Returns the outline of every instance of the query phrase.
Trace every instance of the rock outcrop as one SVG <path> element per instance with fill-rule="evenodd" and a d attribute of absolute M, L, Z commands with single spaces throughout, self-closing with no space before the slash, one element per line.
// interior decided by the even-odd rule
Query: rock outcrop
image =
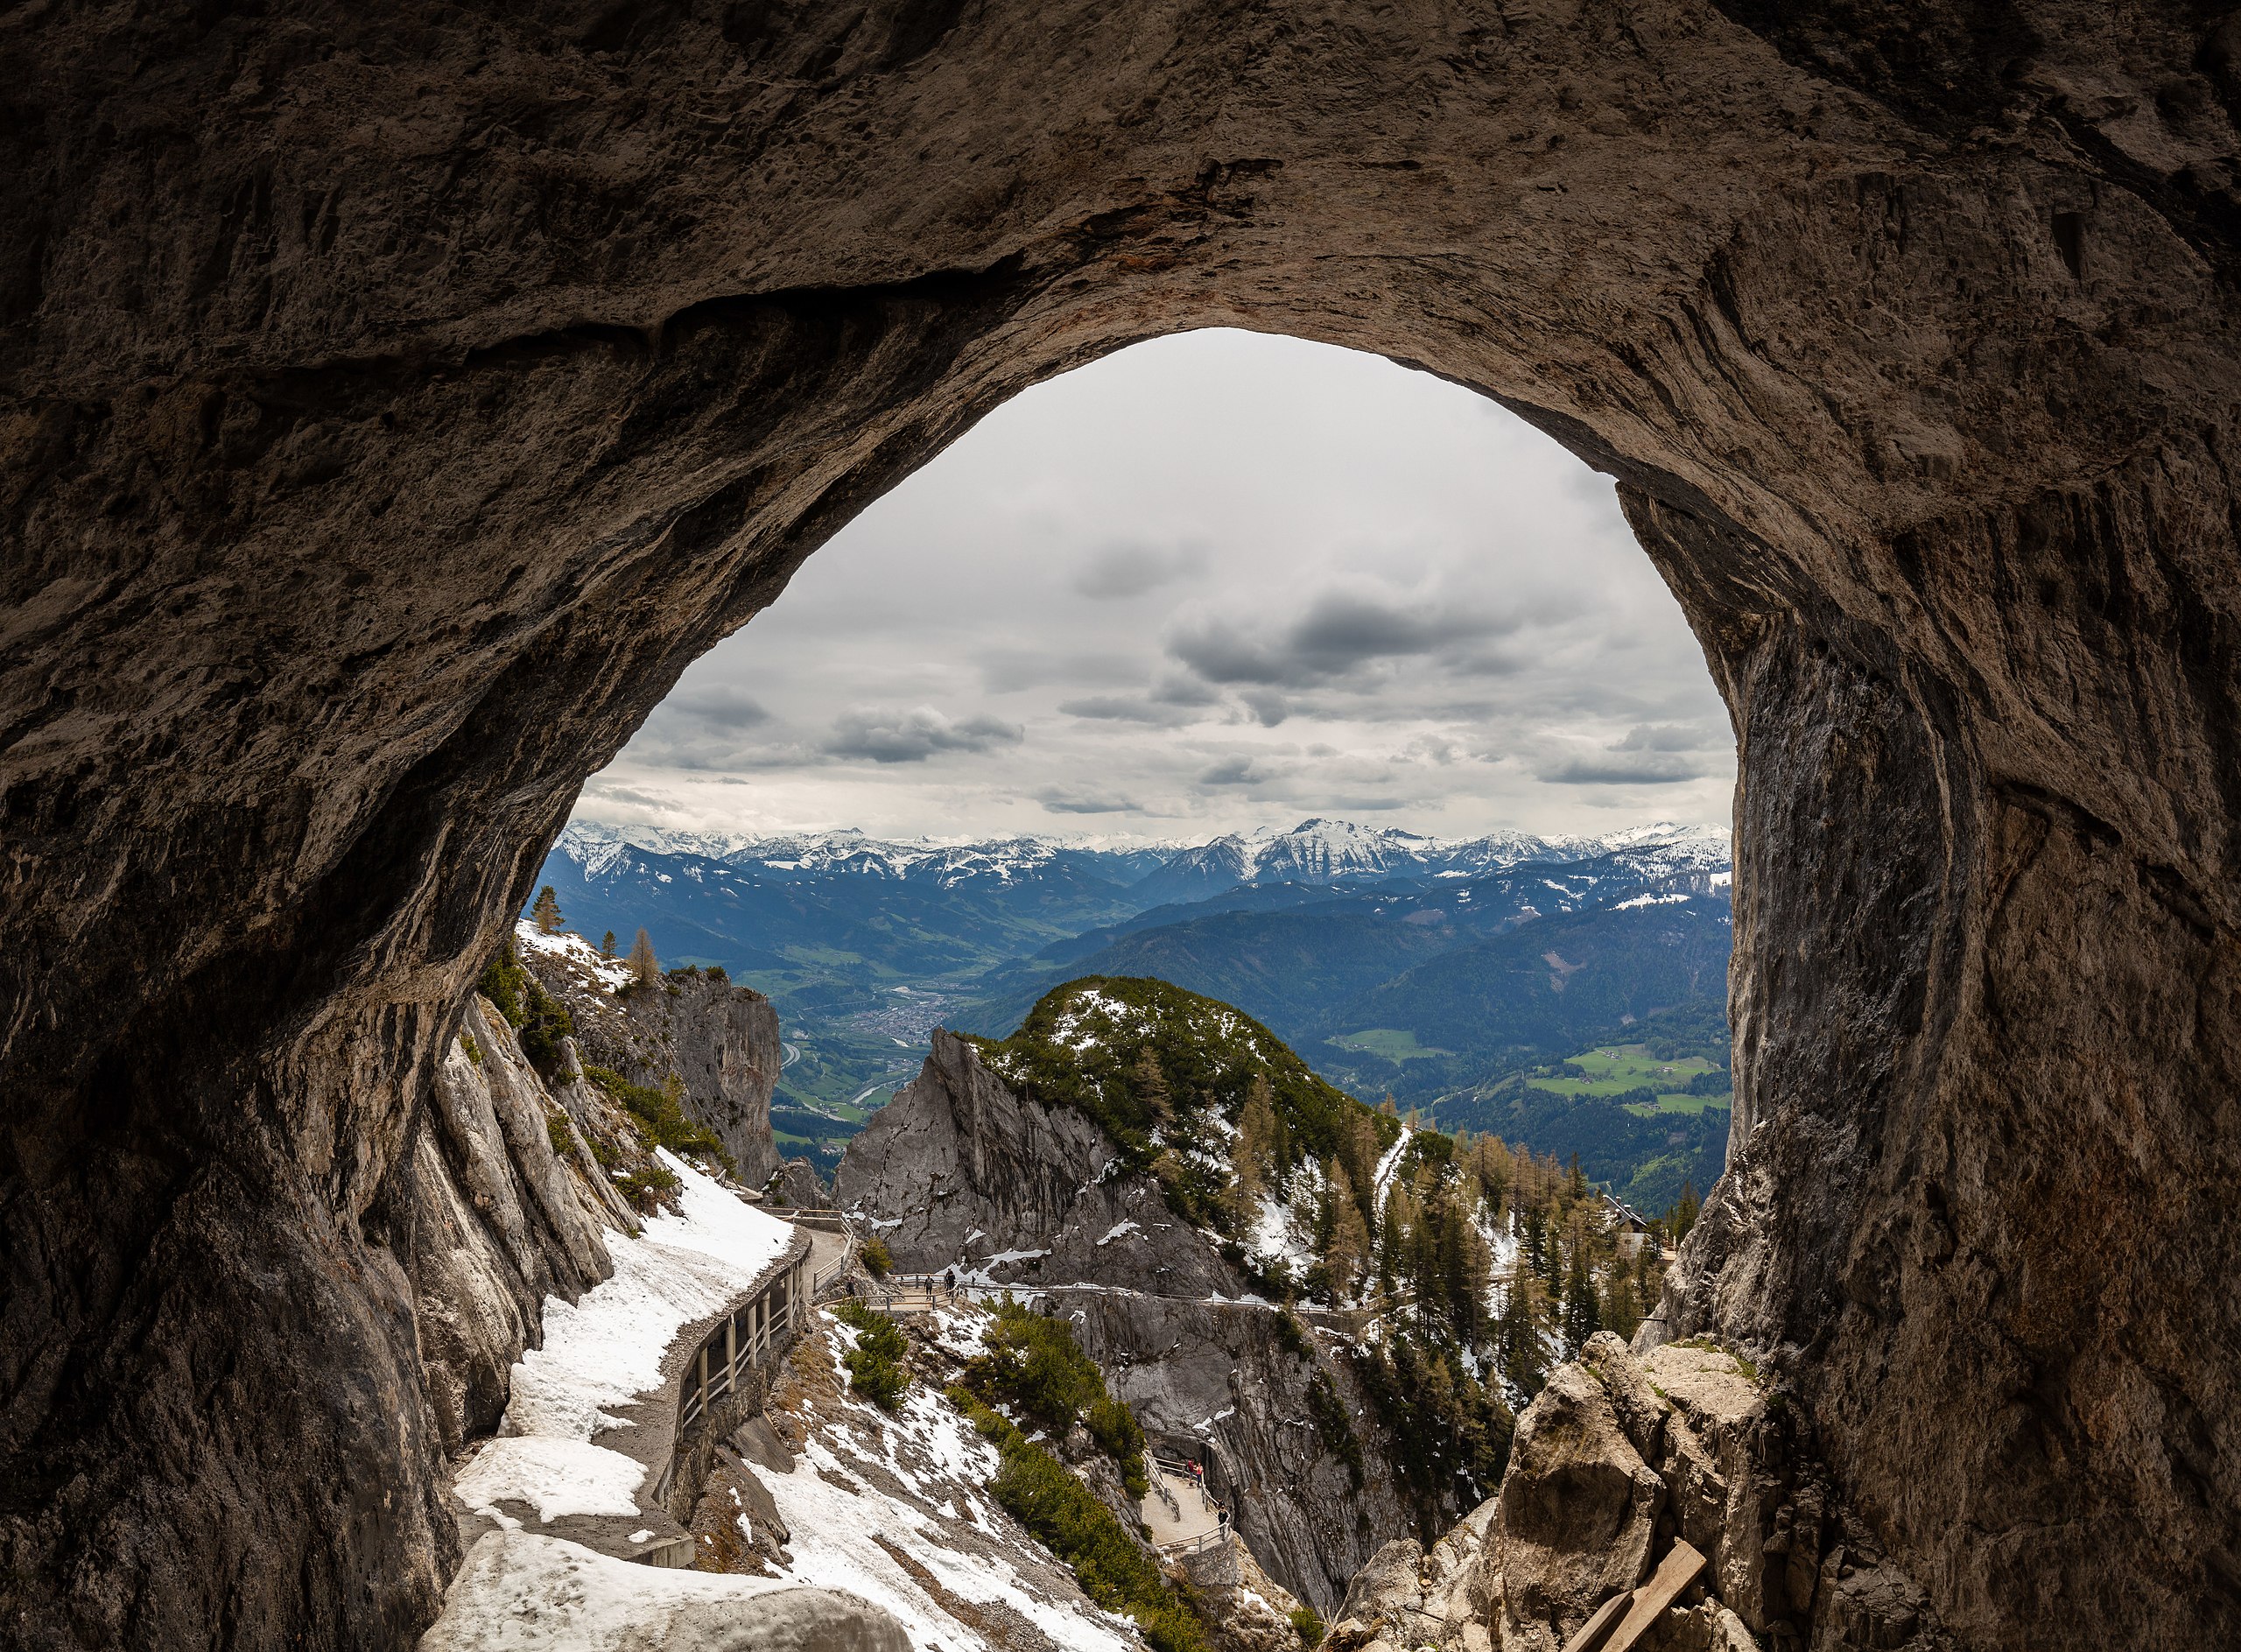
<path fill-rule="evenodd" d="M 833 1197 L 832 1192 L 807 1158 L 795 1157 L 783 1161 L 765 1185 L 764 1198 L 773 1205 L 800 1209 L 828 1207 Z"/>
<path fill-rule="evenodd" d="M 1302 1600 L 1326 1611 L 1376 1545 L 1414 1524 L 1378 1446 L 1378 1427 L 1335 1338 L 1320 1335 L 1253 1297 L 1212 1237 L 1176 1216 L 1152 1176 L 1128 1169 L 1118 1147 L 1084 1114 L 1024 1100 L 989 1072 L 968 1042 L 938 1030 L 922 1071 L 850 1142 L 834 1181 L 838 1206 L 887 1242 L 898 1270 L 959 1270 L 966 1277 L 1043 1294 L 1073 1319 L 1081 1344 L 1154 1438 L 1191 1443 L 1226 1486 L 1251 1489 L 1235 1499 L 1238 1533 L 1268 1574 Z M 1324 1382 L 1367 1442 L 1359 1480 L 1309 1418 L 1315 1385 Z"/>
<path fill-rule="evenodd" d="M 779 1166 L 769 1107 L 783 1058 L 776 1007 L 762 994 L 696 970 L 667 974 L 658 987 L 616 986 L 612 965 L 603 969 L 589 947 L 523 946 L 522 960 L 545 988 L 567 1006 L 583 1060 L 614 1072 L 632 1083 L 659 1090 L 674 1082 L 682 1110 L 713 1131 L 735 1162 L 737 1179 L 749 1186 L 760 1186 Z"/>
<path fill-rule="evenodd" d="M 1380 1647 L 1380 1652 L 1558 1652 L 1605 1603 L 1644 1584 L 1666 1551 L 1684 1542 L 1710 1561 L 1705 1578 L 1654 1621 L 1642 1644 L 1662 1652 L 1747 1652 L 1767 1646 L 1824 1652 L 1946 1652 L 1954 1645 L 1919 1584 L 1885 1559 L 1852 1511 L 1840 1504 L 1789 1395 L 1767 1388 L 1753 1367 L 1711 1345 L 1664 1346 L 1638 1361 L 1614 1336 L 1591 1338 L 1578 1362 L 1560 1367 L 1521 1418 L 1500 1494 L 1456 1526 L 1430 1554 L 1406 1538 L 1387 1545 L 1352 1583 L 1324 1644 L 1332 1652 Z"/>
<path fill-rule="evenodd" d="M 509 1026 L 488 1001 L 477 996 L 437 1076 L 432 1106 L 411 1160 L 411 1236 L 408 1254 L 428 1395 L 446 1452 L 495 1429 L 507 1402 L 507 1373 L 524 1349 L 539 1346 L 542 1303 L 549 1295 L 572 1301 L 612 1271 L 601 1227 L 631 1223 L 596 1167 L 565 1162 L 554 1144 L 573 1128 L 525 1059 Z"/>
<path fill-rule="evenodd" d="M 969 1043 L 938 1028 L 922 1070 L 851 1139 L 835 1175 L 833 1196 L 839 1209 L 861 1216 L 885 1242 L 903 1271 L 936 1271 L 954 1266 L 995 1284 L 1093 1283 L 1197 1298 L 1245 1296 L 1247 1288 L 1204 1234 L 1171 1215 L 1156 1179 L 1125 1166 L 1119 1149 L 1090 1118 L 1069 1108 L 1049 1109 L 1021 1098 L 989 1071 Z"/>
<path fill-rule="evenodd" d="M 11 1644 L 402 1646 L 430 1619 L 452 1565 L 404 1255 L 402 1167 L 469 993 L 578 794 L 698 656 L 762 608 L 839 525 L 1011 394 L 1123 342 L 1188 327 L 1244 324 L 1386 354 L 1498 397 L 1605 470 L 1701 637 L 1738 731 L 1735 1163 L 1668 1307 L 1672 1333 L 1720 1332 L 1790 1380 L 1829 1465 L 1958 1634 L 1986 1652 L 2241 1642 L 2241 1227 L 2226 1219 L 2241 1156 L 2241 217 L 2235 213 L 2241 34 L 2222 10 L 2009 0 L 1506 5 L 956 4 L 190 7 L 18 5 L 0 29 L 0 1258 L 2 1639 Z"/>

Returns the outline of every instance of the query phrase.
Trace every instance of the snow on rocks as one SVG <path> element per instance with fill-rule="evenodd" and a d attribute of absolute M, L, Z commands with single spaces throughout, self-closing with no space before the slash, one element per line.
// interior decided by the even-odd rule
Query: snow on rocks
<path fill-rule="evenodd" d="M 609 1236 L 615 1275 L 573 1305 L 554 1297 L 544 1304 L 544 1346 L 527 1352 L 513 1372 L 511 1397 L 501 1432 L 589 1440 L 601 1428 L 622 1425 L 612 1410 L 660 1383 L 662 1354 L 684 1325 L 722 1309 L 783 1253 L 794 1236 L 791 1227 L 750 1207 L 685 1162 L 663 1149 L 659 1156 L 680 1181 L 680 1214 L 649 1218 L 639 1239 Z"/>
<path fill-rule="evenodd" d="M 1070 1652 L 1140 1652 L 1142 1643 L 1132 1622 L 1094 1606 L 1066 1571 L 992 1501 L 986 1490 L 1001 1461 L 994 1447 L 929 1384 L 917 1381 L 892 1416 L 851 1397 L 835 1352 L 846 1330 L 820 1312 L 817 1329 L 797 1351 L 790 1386 L 773 1399 L 773 1412 L 802 1435 L 789 1473 L 760 1463 L 752 1470 L 770 1494 L 790 1535 L 782 1579 L 847 1592 L 892 1613 L 917 1652 L 994 1652 L 1042 1637 Z M 941 1316 L 936 1346 L 954 1353 L 978 1346 L 978 1315 L 955 1309 Z"/>
<path fill-rule="evenodd" d="M 516 937 L 521 948 L 565 960 L 614 992 L 630 981 L 631 974 L 623 960 L 604 958 L 591 944 L 580 936 L 566 932 L 545 934 L 529 920 L 516 920 Z"/>
<path fill-rule="evenodd" d="M 903 1652 L 910 1643 L 893 1626 L 854 1599 L 776 1580 L 657 1568 L 603 1556 L 577 1543 L 528 1532 L 499 1530 L 479 1538 L 446 1594 L 444 1614 L 420 1641 L 421 1652 L 621 1652 L 658 1646 L 672 1652 L 715 1652 L 762 1646 L 847 1645 L 861 1652 Z"/>

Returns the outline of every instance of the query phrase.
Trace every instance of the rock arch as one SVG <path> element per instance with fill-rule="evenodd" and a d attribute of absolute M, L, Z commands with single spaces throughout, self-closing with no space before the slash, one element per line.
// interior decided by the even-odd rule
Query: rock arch
<path fill-rule="evenodd" d="M 431 1614 L 450 1564 L 396 1247 L 399 1153 L 460 998 L 574 795 L 701 650 L 753 615 L 848 515 L 1020 386 L 1139 336 L 1218 321 L 1387 353 L 1500 397 L 1605 468 L 1701 635 L 1739 740 L 1736 1164 L 1689 1254 L 1677 1321 L 1739 1337 L 1798 1371 L 1830 1461 L 1971 1646 L 2200 1645 L 2241 1635 L 2241 1346 L 2236 748 L 2240 22 L 2041 0 L 1777 6 L 1555 0 L 1251 7 L 1232 0 L 407 4 L 366 11 L 279 4 L 18 9 L 4 17 L 4 603 L 0 603 L 0 1247 L 4 1629 L 12 1644 L 402 1646 Z"/>

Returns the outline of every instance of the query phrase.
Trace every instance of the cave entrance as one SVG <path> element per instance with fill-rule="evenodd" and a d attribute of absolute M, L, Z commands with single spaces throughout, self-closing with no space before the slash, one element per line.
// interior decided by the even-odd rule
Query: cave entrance
<path fill-rule="evenodd" d="M 539 879 L 582 933 L 629 936 L 643 923 L 665 962 L 722 967 L 775 999 L 793 1043 L 775 1105 L 783 1146 L 830 1175 L 854 1126 L 915 1070 L 931 1025 L 1001 1036 L 1046 946 L 1173 907 L 1125 956 L 1080 947 L 1080 973 L 1142 973 L 1130 961 L 1176 947 L 1179 984 L 1237 1002 L 1358 1093 L 1484 1132 L 1527 1064 L 1511 1043 L 1531 1016 L 1513 1005 L 1484 1026 L 1407 1028 L 1395 987 L 1376 1011 L 1352 1005 L 1417 964 L 1494 940 L 1510 922 L 1641 894 L 1577 840 L 1661 822 L 1725 844 L 1733 790 L 1733 737 L 1698 643 L 1625 521 L 1610 481 L 1493 401 L 1377 357 L 1291 338 L 1217 328 L 1133 346 L 1023 391 L 840 530 L 760 617 L 697 660 L 615 761 L 590 779 Z M 1305 819 L 1426 883 L 1407 907 L 1253 918 L 1268 933 L 1167 931 L 1211 916 L 1227 886 L 1099 893 L 1145 868 L 1101 860 L 1008 905 L 963 861 L 945 913 L 932 861 L 889 845 L 929 838 L 988 846 L 1021 834 L 1082 839 L 1094 852 L 1296 829 Z M 1707 872 L 1704 911 L 1612 913 L 1608 924 L 1644 931 L 1638 971 L 1590 972 L 1529 1034 L 1542 1062 L 1677 1027 L 1693 1058 L 1725 1044 L 1725 879 Z M 1660 1212 L 1718 1176 L 1728 1116 L 1725 1097 L 1570 1128 L 1535 1115 L 1535 1150 L 1576 1152 L 1624 1199 Z M 1331 955 L 1281 991 L 1253 948 L 1296 946 L 1320 922 Z M 1411 833 L 1479 847 L 1435 869 L 1387 837 Z M 1271 875 L 1347 895 L 1369 880 L 1344 863 Z M 1514 863 L 1584 863 L 1518 896 Z M 1584 958 L 1614 942 L 1583 929 Z"/>
<path fill-rule="evenodd" d="M 1793 1371 L 1835 1471 L 1962 1640 L 1985 1648 L 2187 1645 L 2241 1639 L 2236 1432 L 2241 1231 L 2227 1220 L 2241 1136 L 2240 614 L 2241 337 L 2229 178 L 2241 95 L 2230 21 L 2186 7 L 2106 21 L 2049 7 L 1254 8 L 679 6 L 653 19 L 564 4 L 262 17 L 18 8 L 4 43 L 22 151 L 0 240 L 8 306 L 2 1025 L 10 1635 L 23 1643 L 409 1642 L 454 1561 L 417 1391 L 395 1170 L 459 1008 L 577 794 L 680 677 L 868 504 L 1022 388 L 1139 339 L 1213 325 L 1289 333 L 1416 364 L 1494 397 L 1617 480 L 1626 517 L 1691 621 L 1737 734 L 1736 1157 L 1689 1247 L 1679 1316 Z"/>

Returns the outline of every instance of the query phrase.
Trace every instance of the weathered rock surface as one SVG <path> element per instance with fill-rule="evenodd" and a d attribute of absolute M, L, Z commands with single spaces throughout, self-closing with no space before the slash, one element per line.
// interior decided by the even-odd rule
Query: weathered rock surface
<path fill-rule="evenodd" d="M 398 1219 L 418 1121 L 467 994 L 576 794 L 698 654 L 757 612 L 837 525 L 1012 392 L 1132 338 L 1234 322 L 1384 352 L 1499 396 L 1604 467 L 1701 636 L 1738 728 L 1735 1169 L 1691 1241 L 1666 1323 L 1729 1336 L 1790 1378 L 1831 1468 L 1959 1634 L 1983 1648 L 2183 1648 L 2241 1640 L 2241 1228 L 2225 1218 L 2241 1170 L 2241 238 L 2233 228 L 2241 37 L 2224 11 L 2039 1 L 1499 6 L 935 4 L 191 7 L 17 6 L 0 28 L 0 1250 L 8 1269 L 0 1343 L 0 1635 L 19 1643 L 398 1645 L 430 1618 L 450 1565 Z"/>
<path fill-rule="evenodd" d="M 411 1236 L 408 1255 L 428 1397 L 446 1452 L 495 1429 L 507 1402 L 509 1370 L 525 1348 L 539 1346 L 543 1301 L 550 1295 L 572 1302 L 613 1270 L 601 1232 L 603 1222 L 629 1216 L 601 1199 L 590 1184 L 607 1185 L 594 1165 L 587 1176 L 562 1163 L 552 1144 L 546 1093 L 501 1015 L 478 995 L 436 1079 L 433 1106 L 420 1134 L 411 1168 Z"/>
<path fill-rule="evenodd" d="M 1711 1562 L 1707 1578 L 1661 1616 L 1641 1644 L 1655 1652 L 1742 1652 L 1765 1645 L 1834 1652 L 1948 1652 L 1953 1644 L 1921 1586 L 1878 1553 L 1851 1509 L 1840 1507 L 1787 1395 L 1769 1392 L 1752 1369 L 1717 1347 L 1667 1346 L 1638 1361 L 1614 1336 L 1591 1339 L 1579 1362 L 1560 1367 L 1521 1419 L 1500 1495 L 1455 1527 L 1428 1556 L 1411 1540 L 1389 1544 L 1353 1579 L 1325 1643 L 1334 1652 L 1375 1646 L 1459 1652 L 1556 1652 L 1605 1602 L 1644 1583 L 1675 1541 L 1685 1541 Z"/>
<path fill-rule="evenodd" d="M 851 1139 L 835 1175 L 833 1196 L 839 1209 L 862 1217 L 888 1245 L 901 1271 L 938 1271 L 954 1266 L 995 1283 L 1094 1283 L 1196 1298 L 1247 1295 L 1245 1285 L 1205 1236 L 1171 1214 L 1154 1177 L 1126 1169 L 1117 1146 L 1084 1114 L 1023 1100 L 986 1068 L 972 1044 L 937 1029 L 923 1070 Z"/>
<path fill-rule="evenodd" d="M 567 1007 L 584 1061 L 615 1072 L 631 1082 L 659 1090 L 675 1080 L 682 1109 L 714 1133 L 735 1162 L 737 1179 L 750 1186 L 761 1185 L 780 1163 L 769 1120 L 769 1105 L 783 1058 L 776 1007 L 761 993 L 698 973 L 667 976 L 661 986 L 616 992 L 581 960 L 565 953 L 524 948 L 521 959 L 543 985 Z"/>
<path fill-rule="evenodd" d="M 938 1030 L 923 1070 L 850 1141 L 835 1178 L 835 1202 L 887 1241 L 898 1270 L 931 1273 L 955 1266 L 969 1276 L 1042 1292 L 1074 1322 L 1081 1344 L 1152 1436 L 1181 1444 L 1212 1465 L 1218 1485 L 1252 1490 L 1233 1499 L 1238 1533 L 1271 1577 L 1302 1600 L 1326 1612 L 1372 1550 L 1414 1523 L 1393 1483 L 1368 1407 L 1342 1359 L 1282 1324 L 1276 1310 L 1253 1300 L 1214 1241 L 1170 1212 L 1155 1178 L 1126 1169 L 1118 1148 L 1086 1115 L 1022 1100 L 987 1070 L 970 1044 Z M 1310 1391 L 1327 1381 L 1364 1437 L 1365 1473 L 1359 1484 L 1310 1424 Z"/>
<path fill-rule="evenodd" d="M 766 1199 L 777 1206 L 811 1209 L 830 1206 L 834 1194 L 807 1158 L 797 1157 L 784 1160 L 771 1177 L 764 1190 Z"/>

